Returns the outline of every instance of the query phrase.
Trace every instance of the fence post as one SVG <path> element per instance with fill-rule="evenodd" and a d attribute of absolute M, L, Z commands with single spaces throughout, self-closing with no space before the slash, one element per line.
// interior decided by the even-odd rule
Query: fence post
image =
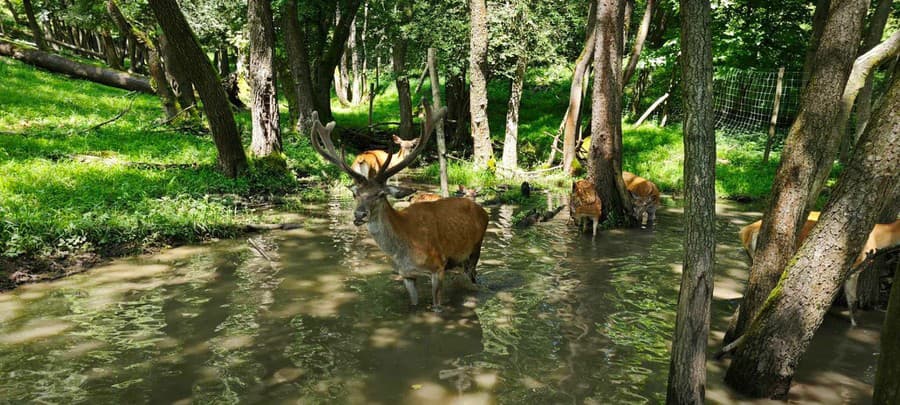
<path fill-rule="evenodd" d="M 770 155 L 771 149 L 775 134 L 775 130 L 777 122 L 780 105 L 780 101 L 782 93 L 782 89 L 784 72 L 784 67 L 780 67 L 778 71 L 773 107 L 767 139 L 763 159 L 763 163 L 767 163 Z"/>

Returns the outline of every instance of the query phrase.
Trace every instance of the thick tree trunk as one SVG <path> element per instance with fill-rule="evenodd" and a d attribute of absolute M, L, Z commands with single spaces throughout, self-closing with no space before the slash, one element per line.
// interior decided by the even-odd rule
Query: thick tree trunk
<path fill-rule="evenodd" d="M 45 51 L 48 49 L 44 37 L 44 35 L 36 19 L 33 6 L 31 0 L 22 0 L 23 7 L 25 11 L 30 31 L 31 30 L 33 39 L 38 49 Z"/>
<path fill-rule="evenodd" d="M 333 120 L 330 102 L 331 92 L 335 69 L 339 62 L 350 31 L 350 26 L 358 11 L 362 0 L 344 0 L 338 2 L 337 7 L 341 7 L 341 18 L 336 23 L 328 42 L 328 38 L 323 38 L 322 43 L 316 45 L 323 51 L 316 62 L 314 82 L 312 82 L 315 107 L 320 119 L 325 123 Z"/>
<path fill-rule="evenodd" d="M 639 27 L 635 37 L 631 53 L 628 59 L 628 62 L 624 70 L 622 82 L 623 89 L 629 82 L 634 73 L 641 54 L 644 43 L 648 34 L 652 15 L 655 5 L 655 0 L 647 0 L 645 10 Z"/>
<path fill-rule="evenodd" d="M 470 96 L 469 100 L 470 106 L 471 134 L 473 138 L 473 160 L 476 167 L 486 167 L 493 156 L 493 152 L 490 134 L 487 111 L 488 104 L 487 91 L 487 79 L 488 71 L 487 56 L 488 44 L 487 13 L 486 0 L 469 0 L 470 16 L 471 21 L 469 66 L 470 78 Z"/>
<path fill-rule="evenodd" d="M 248 5 L 249 67 L 249 80 L 251 88 L 251 110 L 252 126 L 251 153 L 258 158 L 262 158 L 274 155 L 279 161 L 282 150 L 282 142 L 279 124 L 279 113 L 275 80 L 274 37 L 273 18 L 270 0 L 249 0 Z"/>
<path fill-rule="evenodd" d="M 510 95 L 506 120 L 505 138 L 503 146 L 502 159 L 501 166 L 511 174 L 518 168 L 517 157 L 517 145 L 518 133 L 519 111 L 520 103 L 524 82 L 527 64 L 527 56 L 520 56 L 517 59 L 516 71 L 511 86 Z"/>
<path fill-rule="evenodd" d="M 822 35 L 823 30 L 828 17 L 831 4 L 831 0 L 817 0 L 812 22 L 812 27 L 810 40 L 806 51 L 802 74 L 801 86 L 806 86 L 815 63 L 816 55 Z"/>
<path fill-rule="evenodd" d="M 589 66 L 593 60 L 596 38 L 595 24 L 596 20 L 596 4 L 593 0 L 589 7 L 589 13 L 587 23 L 587 33 L 584 46 L 576 61 L 571 81 L 569 104 L 563 122 L 563 173 L 571 173 L 577 147 L 576 140 L 580 114 L 584 93 L 583 88 Z"/>
<path fill-rule="evenodd" d="M 466 146 L 470 143 L 465 141 L 469 120 L 469 89 L 465 83 L 465 71 L 451 75 L 447 78 L 445 87 L 447 102 L 447 111 L 446 118 L 449 123 L 450 132 L 449 143 L 454 147 L 451 149 L 467 149 Z"/>
<path fill-rule="evenodd" d="M 874 386 L 873 405 L 890 405 L 900 403 L 900 345 L 896 344 L 900 341 L 900 283 L 895 278 L 890 296 L 887 312 L 881 334 L 881 348 Z M 900 266 L 898 266 L 898 273 L 900 273 Z"/>
<path fill-rule="evenodd" d="M 809 84 L 803 91 L 799 112 L 789 132 L 773 185 L 769 205 L 763 220 L 747 287 L 734 328 L 726 333 L 725 344 L 740 336 L 753 320 L 767 297 L 778 281 L 785 267 L 795 251 L 798 231 L 806 219 L 806 209 L 814 178 L 827 151 L 827 146 L 836 133 L 833 129 L 840 109 L 840 102 L 844 87 L 859 45 L 860 30 L 868 1 L 864 0 L 835 0 L 833 4 L 823 31 L 819 49 L 814 62 Z"/>
<path fill-rule="evenodd" d="M 240 138 L 227 96 L 211 63 L 197 41 L 175 0 L 150 0 L 149 5 L 170 42 L 171 51 L 177 55 L 176 62 L 192 61 L 183 65 L 185 72 L 196 87 L 202 101 L 218 153 L 218 165 L 227 177 L 237 177 L 246 170 L 247 162 Z"/>
<path fill-rule="evenodd" d="M 436 140 L 438 152 L 440 177 L 441 196 L 445 198 L 449 196 L 449 192 L 448 179 L 445 136 L 444 132 L 445 126 L 443 120 L 436 125 Z M 439 76 L 437 71 L 435 49 L 430 47 L 427 52 L 427 62 L 432 92 L 433 103 L 433 109 L 439 111 L 442 105 L 441 100 Z"/>
<path fill-rule="evenodd" d="M 726 382 L 741 393 L 756 397 L 786 398 L 796 366 L 849 273 L 851 265 L 857 257 L 885 203 L 900 193 L 900 120 L 900 81 L 894 81 L 888 91 L 885 101 L 873 115 L 872 123 L 861 138 L 858 151 L 840 177 L 833 197 L 826 206 L 817 224 L 790 263 L 778 284 L 778 288 L 769 295 L 759 315 L 747 330 L 742 343 L 737 347 L 733 361 L 726 374 Z M 897 347 L 897 339 L 890 340 L 892 329 L 881 338 L 890 345 Z M 812 80 L 817 80 L 814 72 Z"/>
<path fill-rule="evenodd" d="M 101 37 L 103 41 L 103 49 L 106 63 L 110 68 L 118 70 L 122 70 L 122 66 L 120 62 L 119 56 L 116 49 L 116 44 L 108 30 L 104 29 L 101 34 Z"/>
<path fill-rule="evenodd" d="M 849 161 L 850 153 L 857 140 L 861 135 L 871 114 L 872 103 L 873 85 L 871 77 L 867 77 L 863 86 L 859 93 L 857 102 L 855 130 L 845 135 L 843 144 L 841 150 L 840 160 L 843 162 Z M 871 18 L 868 31 L 864 41 L 862 51 L 866 52 L 877 45 L 881 40 L 887 20 L 890 14 L 892 0 L 879 0 L 874 13 Z"/>
<path fill-rule="evenodd" d="M 297 112 L 296 129 L 300 134 L 307 135 L 312 129 L 312 123 L 311 119 L 312 113 L 315 109 L 306 36 L 299 22 L 297 0 L 286 0 L 282 24 L 284 33 L 285 47 L 288 61 L 290 65 L 290 72 L 294 84 L 293 91 L 297 100 Z"/>
<path fill-rule="evenodd" d="M 295 90 L 296 86 L 289 68 L 288 63 L 283 56 L 276 59 L 276 64 L 277 82 L 280 88 L 280 94 L 283 94 L 288 104 L 290 128 L 294 130 L 294 124 L 299 120 L 299 103 L 297 98 L 297 94 Z"/>
<path fill-rule="evenodd" d="M 820 163 L 821 170 L 817 172 L 811 189 L 811 193 L 808 203 L 808 209 L 813 210 L 817 198 L 829 175 L 840 145 L 842 141 L 853 136 L 846 129 L 850 118 L 853 105 L 862 88 L 870 81 L 871 74 L 877 66 L 895 58 L 900 51 L 900 30 L 885 41 L 867 52 L 854 61 L 851 73 L 848 78 L 842 94 L 839 114 L 833 128 L 834 133 L 826 144 L 826 150 Z"/>
<path fill-rule="evenodd" d="M 400 124 L 398 132 L 400 137 L 404 139 L 409 139 L 412 132 L 412 103 L 410 93 L 410 86 L 406 68 L 407 39 L 403 38 L 396 38 L 393 44 L 391 54 L 392 66 L 392 70 L 395 76 L 395 84 L 397 89 L 399 102 Z"/>
<path fill-rule="evenodd" d="M 21 48 L 9 42 L 0 40 L 0 55 L 11 57 L 28 64 L 55 72 L 64 74 L 114 87 L 151 94 L 154 93 L 150 80 L 146 77 L 100 67 L 79 63 L 54 54 L 41 51 Z"/>
<path fill-rule="evenodd" d="M 164 59 L 164 65 L 169 82 L 174 92 L 180 108 L 183 110 L 196 105 L 196 101 L 193 84 L 185 70 L 186 63 L 179 61 L 177 53 L 173 52 L 168 42 L 167 38 L 164 34 L 160 34 L 158 40 L 160 52 Z"/>
<path fill-rule="evenodd" d="M 685 189 L 685 217 L 684 262 L 679 297 L 675 332 L 670 363 L 667 397 L 667 404 L 703 404 L 705 397 L 706 367 L 706 351 L 710 320 L 710 306 L 713 289 L 713 269 L 715 262 L 715 159 L 716 153 L 713 104 L 713 78 L 710 0 L 680 0 L 681 19 L 682 71 L 685 114 L 683 126 L 685 155 L 684 169 Z"/>
<path fill-rule="evenodd" d="M 605 221 L 610 218 L 617 224 L 630 224 L 631 202 L 623 181 L 621 173 L 622 161 L 621 157 L 622 143 L 620 81 L 622 73 L 620 51 L 622 44 L 622 23 L 623 9 L 621 0 L 597 0 L 596 13 L 596 45 L 594 53 L 594 81 L 592 99 L 591 139 L 588 178 L 594 183 L 603 207 L 601 219 Z"/>

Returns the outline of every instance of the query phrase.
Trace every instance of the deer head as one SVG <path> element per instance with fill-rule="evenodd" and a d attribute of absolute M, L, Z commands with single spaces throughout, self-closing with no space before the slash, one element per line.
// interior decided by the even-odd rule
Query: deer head
<path fill-rule="evenodd" d="M 395 136 L 395 141 L 402 146 L 414 146 L 397 164 L 391 164 L 394 154 L 390 153 L 377 174 L 371 180 L 351 169 L 347 163 L 343 149 L 338 153 L 331 138 L 331 134 L 335 126 L 333 121 L 324 126 L 319 122 L 317 112 L 313 112 L 313 124 L 314 128 L 311 141 L 313 148 L 328 161 L 334 164 L 350 176 L 354 183 L 350 188 L 353 193 L 357 205 L 354 211 L 354 223 L 358 226 L 367 222 L 374 210 L 379 204 L 386 203 L 386 196 L 390 195 L 395 198 L 403 198 L 414 193 L 414 189 L 387 185 L 387 180 L 408 166 L 425 148 L 436 124 L 446 112 L 446 108 L 442 108 L 434 114 L 429 104 L 423 98 L 424 110 L 424 116 L 422 133 L 419 138 L 409 141 L 404 141 Z"/>

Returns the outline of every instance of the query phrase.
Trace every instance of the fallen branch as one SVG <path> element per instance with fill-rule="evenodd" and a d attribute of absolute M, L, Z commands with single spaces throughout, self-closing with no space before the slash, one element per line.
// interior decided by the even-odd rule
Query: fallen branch
<path fill-rule="evenodd" d="M 158 124 L 161 125 L 166 125 L 172 122 L 176 119 L 182 114 L 186 112 L 191 110 L 196 107 L 196 104 L 192 104 L 186 108 L 182 109 L 175 114 L 171 117 L 160 123 Z"/>
<path fill-rule="evenodd" d="M 81 134 L 93 131 L 103 126 L 113 122 L 121 118 L 130 111 L 136 98 L 133 96 L 137 93 L 131 92 L 126 95 L 126 97 L 132 97 L 128 105 L 114 117 L 110 119 L 100 123 L 80 132 Z"/>

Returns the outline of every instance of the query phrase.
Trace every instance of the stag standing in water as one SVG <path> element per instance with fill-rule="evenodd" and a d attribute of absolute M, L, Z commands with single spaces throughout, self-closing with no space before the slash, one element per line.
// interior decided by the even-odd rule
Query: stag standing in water
<path fill-rule="evenodd" d="M 347 164 L 343 151 L 338 154 L 330 135 L 336 125 L 333 121 L 324 126 L 319 122 L 317 114 L 313 114 L 314 128 L 311 142 L 315 150 L 327 160 L 340 168 L 353 179 L 354 184 L 351 188 L 357 205 L 354 211 L 354 224 L 358 226 L 367 223 L 369 232 L 382 250 L 393 260 L 409 294 L 412 306 L 419 304 L 415 281 L 418 275 L 430 275 L 432 286 L 433 310 L 440 311 L 442 282 L 446 271 L 461 266 L 472 282 L 476 282 L 476 268 L 484 235 L 488 224 L 488 215 L 482 207 L 468 198 L 449 198 L 413 204 L 401 211 L 395 210 L 387 199 L 387 194 L 399 199 L 410 194 L 411 190 L 387 185 L 387 180 L 409 165 L 424 149 L 436 124 L 440 125 L 441 118 L 447 112 L 445 107 L 433 115 L 429 104 L 423 100 L 425 115 L 419 144 L 397 164 L 390 164 L 394 154 L 389 154 L 380 171 L 370 179 L 355 171 Z"/>

